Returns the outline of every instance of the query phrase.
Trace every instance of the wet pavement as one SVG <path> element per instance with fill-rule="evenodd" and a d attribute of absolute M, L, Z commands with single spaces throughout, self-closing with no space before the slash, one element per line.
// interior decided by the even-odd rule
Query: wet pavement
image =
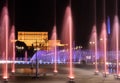
<path fill-rule="evenodd" d="M 27 68 L 26 70 L 22 70 L 22 72 L 20 72 L 19 68 L 14 75 L 10 74 L 10 76 L 8 80 L 8 83 L 68 83 L 69 81 L 68 74 L 68 70 L 70 69 L 66 68 L 68 67 L 62 66 L 61 67 L 59 70 L 58 74 L 55 75 L 52 71 L 50 67 L 50 69 L 49 72 L 45 73 L 39 73 L 38 78 L 35 77 L 35 73 L 31 74 L 32 73 L 27 73 L 32 71 L 29 70 L 28 72 Z M 106 76 L 108 77 L 104 77 L 102 73 L 100 71 L 98 75 L 95 75 L 94 73 L 94 69 L 87 67 L 89 68 L 74 68 L 74 76 L 75 74 L 74 82 L 72 83 L 120 83 L 120 80 L 115 78 L 114 74 L 110 74 Z M 0 83 L 4 83 L 3 79 L 2 78 L 1 76 Z M 25 71 L 27 71 L 27 72 L 26 74 Z M 23 72 L 25 73 L 22 73 Z"/>

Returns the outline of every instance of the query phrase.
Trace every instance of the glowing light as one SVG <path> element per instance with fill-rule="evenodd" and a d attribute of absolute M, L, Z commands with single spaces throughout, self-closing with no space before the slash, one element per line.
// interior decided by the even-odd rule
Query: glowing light
<path fill-rule="evenodd" d="M 100 38 L 101 42 L 103 39 L 104 38 Z"/>
<path fill-rule="evenodd" d="M 24 43 L 28 46 L 31 46 L 33 43 L 33 46 L 36 46 L 35 43 L 36 45 L 35 41 L 36 43 L 36 39 L 38 43 L 43 42 L 45 38 L 47 41 L 48 39 L 48 32 L 24 32 L 20 31 L 19 33 L 18 31 L 18 40 L 21 41 L 26 42 Z M 45 43 L 47 46 L 46 42 Z"/>
<path fill-rule="evenodd" d="M 88 42 L 91 44 L 92 44 L 92 42 Z"/>
<path fill-rule="evenodd" d="M 3 79 L 8 79 L 8 77 L 6 76 L 4 76 Z"/>
<path fill-rule="evenodd" d="M 95 71 L 97 73 L 100 71 Z"/>
<path fill-rule="evenodd" d="M 55 73 L 59 72 L 56 70 L 58 69 L 54 70 L 54 74 Z"/>
<path fill-rule="evenodd" d="M 107 23 L 107 29 L 109 35 L 110 33 L 110 18 L 108 16 Z"/>
<path fill-rule="evenodd" d="M 120 77 L 120 74 L 118 74 L 118 77 Z"/>
<path fill-rule="evenodd" d="M 105 76 L 109 74 L 109 72 L 104 72 L 102 73 L 106 75 Z"/>
<path fill-rule="evenodd" d="M 74 79 L 74 76 L 69 76 L 70 79 Z"/>
<path fill-rule="evenodd" d="M 108 63 L 110 62 L 106 62 L 106 65 L 110 64 Z"/>

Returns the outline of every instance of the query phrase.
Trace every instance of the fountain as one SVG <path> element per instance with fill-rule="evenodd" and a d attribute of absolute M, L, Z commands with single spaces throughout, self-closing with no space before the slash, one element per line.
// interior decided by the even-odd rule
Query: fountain
<path fill-rule="evenodd" d="M 1 36 L 1 42 L 0 40 L 1 46 L 1 52 L 3 55 L 3 60 L 5 60 L 5 63 L 3 65 L 3 78 L 6 82 L 8 78 L 8 66 L 7 62 L 8 58 L 8 31 L 9 25 L 8 12 L 7 6 L 4 6 L 2 10 L 1 19 L 1 34 L 0 32 Z"/>
<path fill-rule="evenodd" d="M 51 46 L 52 45 L 51 47 L 54 51 L 54 73 L 56 74 L 58 72 L 57 67 L 57 40 L 56 42 L 57 38 L 56 27 L 56 25 L 54 25 L 52 33 L 52 37 L 51 38 L 52 42 Z"/>
<path fill-rule="evenodd" d="M 105 15 L 105 0 L 103 0 L 103 19 L 102 28 L 100 36 L 100 42 L 101 52 L 102 50 L 104 61 L 103 59 L 104 63 L 104 71 L 103 74 L 105 78 L 108 74 L 107 63 L 107 33 L 106 28 Z"/>
<path fill-rule="evenodd" d="M 89 42 L 89 47 L 92 52 L 94 51 L 95 57 L 95 75 L 98 75 L 98 68 L 97 55 L 97 35 L 96 26 L 94 24 L 91 35 Z"/>
<path fill-rule="evenodd" d="M 100 48 L 103 54 L 103 57 L 104 61 L 103 59 L 104 63 L 104 72 L 103 73 L 106 78 L 107 73 L 108 75 L 107 66 L 107 53 L 106 55 L 107 51 L 106 53 L 107 49 L 107 37 L 106 30 L 106 26 L 105 21 L 104 23 L 103 21 L 102 28 L 100 36 Z"/>
<path fill-rule="evenodd" d="M 9 38 L 10 43 L 8 44 L 10 44 L 9 47 L 9 51 L 12 51 L 8 54 L 12 55 L 12 72 L 14 75 L 15 71 L 15 28 L 13 24 L 10 34 L 10 38 L 9 36 L 10 40 Z M 11 52 L 12 52 L 12 53 L 11 54 Z"/>
<path fill-rule="evenodd" d="M 98 52 L 97 47 L 98 47 L 97 44 L 97 34 L 96 21 L 96 0 L 94 0 L 94 15 L 95 13 L 94 18 L 95 25 L 93 26 L 94 34 L 95 47 L 95 75 L 98 75 L 98 71 L 99 73 L 98 68 L 98 62 L 97 59 L 98 59 L 97 55 L 98 57 L 97 52 Z"/>
<path fill-rule="evenodd" d="M 97 32 L 95 32 L 95 74 L 97 75 L 99 71 L 98 70 L 98 65 L 97 58 L 98 60 L 97 55 Z"/>
<path fill-rule="evenodd" d="M 36 77 L 38 77 L 38 73 L 39 65 L 38 61 L 43 61 L 47 62 L 51 61 L 54 65 L 54 71 L 55 75 L 58 71 L 57 64 L 58 61 L 64 61 L 64 63 L 69 59 L 69 78 L 70 82 L 74 80 L 73 63 L 73 59 L 74 59 L 74 63 L 77 58 L 75 57 L 79 57 L 79 62 L 81 59 L 81 57 L 86 57 L 86 54 L 84 54 L 85 52 L 89 53 L 91 52 L 84 51 L 80 51 L 81 53 L 81 55 L 78 51 L 79 55 L 78 53 L 79 56 L 75 55 L 76 49 L 73 56 L 73 24 L 72 19 L 71 4 L 66 8 L 65 13 L 64 22 L 63 26 L 63 30 L 64 30 L 62 35 L 64 44 L 68 45 L 65 47 L 69 50 L 67 51 L 64 50 L 63 54 L 65 55 L 61 54 L 61 50 L 58 50 L 57 52 L 57 37 L 56 22 L 54 25 L 51 40 L 53 40 L 51 46 L 52 50 L 55 50 L 50 53 L 49 53 L 43 50 L 37 51 L 33 56 L 32 61 L 36 61 Z M 8 79 L 8 46 L 8 38 L 9 29 L 8 25 L 9 23 L 7 7 L 4 7 L 2 12 L 1 21 L 1 34 L 0 32 L 1 40 L 3 41 L 0 41 L 1 47 L 1 51 L 0 53 L 2 53 L 3 59 L 5 62 L 3 65 L 3 79 L 6 80 Z M 103 5 L 104 15 L 104 19 L 102 24 L 102 28 L 100 36 L 100 50 L 101 56 L 103 52 L 104 72 L 104 76 L 106 77 L 108 73 L 107 64 L 108 59 L 107 55 L 110 53 L 107 54 L 107 34 L 106 28 L 105 13 L 105 0 L 103 1 L 104 7 Z M 112 46 L 112 50 L 114 50 L 116 55 L 117 71 L 117 75 L 118 79 L 120 77 L 119 66 L 119 24 L 118 15 L 116 14 L 114 18 L 113 29 L 113 33 L 112 37 L 115 39 L 112 39 L 112 41 L 114 45 Z M 96 14 L 95 12 L 95 23 L 94 23 L 90 39 L 90 49 L 93 50 L 95 58 L 95 74 L 98 74 L 98 57 L 99 53 L 97 47 L 98 42 L 97 41 L 97 37 Z M 10 35 L 10 40 L 12 40 L 12 60 L 12 73 L 15 73 L 15 41 L 14 43 L 15 37 L 15 31 L 14 26 L 13 24 L 12 29 Z M 28 58 L 27 52 L 26 50 L 25 53 L 25 62 L 27 62 L 27 56 Z M 36 48 L 37 46 L 37 39 L 36 41 Z M 95 5 L 95 9 L 96 8 L 96 4 Z M 117 2 L 117 0 L 116 0 L 116 4 Z M 46 54 L 47 56 L 47 57 L 45 56 Z M 59 58 L 59 59 L 56 58 L 60 57 Z M 96 3 L 96 0 L 95 1 L 95 3 Z M 63 57 L 60 56 L 62 55 Z M 96 13 L 96 9 L 95 10 Z M 74 58 L 73 57 L 74 55 Z"/>
<path fill-rule="evenodd" d="M 54 45 L 55 43 L 54 48 L 54 53 L 55 51 L 54 56 L 55 54 L 54 61 L 54 72 L 55 74 L 58 73 L 57 66 L 57 35 L 56 22 L 56 0 L 55 1 L 55 19 L 54 17 L 55 21 L 54 19 L 55 24 L 54 22 L 53 32 L 52 37 L 53 35 Z"/>
<path fill-rule="evenodd" d="M 106 55 L 107 51 L 106 53 L 107 47 L 107 37 L 106 30 L 106 26 L 105 22 L 103 22 L 102 27 L 101 33 L 100 36 L 100 47 L 102 54 L 103 52 L 103 57 L 104 61 L 103 59 L 104 63 L 104 75 L 106 78 L 107 73 L 108 75 L 107 66 L 107 56 Z"/>
<path fill-rule="evenodd" d="M 69 76 L 68 76 L 70 81 L 73 81 L 74 77 L 73 70 L 73 63 L 72 65 L 73 60 L 72 62 L 73 52 L 72 48 L 73 42 L 72 43 L 73 39 L 73 32 L 72 34 L 73 30 L 73 25 L 72 18 L 71 5 L 71 1 L 68 7 L 67 5 L 66 11 L 65 9 L 65 14 L 63 24 L 62 38 L 62 41 L 66 44 L 68 44 L 69 54 Z"/>
<path fill-rule="evenodd" d="M 103 27 L 102 25 L 103 29 L 102 28 L 103 32 L 103 39 L 104 45 L 103 43 L 104 47 L 104 75 L 106 78 L 107 73 L 108 75 L 107 64 L 107 51 L 106 53 L 107 49 L 107 39 L 106 26 L 105 22 L 103 22 Z"/>
<path fill-rule="evenodd" d="M 117 72 L 116 73 L 119 78 L 120 78 L 119 69 L 119 25 L 118 16 L 116 16 L 115 15 L 114 20 L 113 30 L 114 28 L 113 33 L 115 36 L 115 43 L 114 41 L 116 52 L 116 58 L 117 68 Z"/>
<path fill-rule="evenodd" d="M 118 3 L 117 2 L 119 1 L 115 0 L 115 7 L 116 5 L 115 10 L 115 14 L 113 23 L 113 27 L 112 38 L 112 44 L 113 42 L 112 46 L 112 50 L 114 50 L 116 55 L 116 74 L 117 78 L 120 78 L 119 65 L 119 24 L 118 11 L 117 13 L 118 9 L 117 10 L 118 4 L 117 6 Z"/>

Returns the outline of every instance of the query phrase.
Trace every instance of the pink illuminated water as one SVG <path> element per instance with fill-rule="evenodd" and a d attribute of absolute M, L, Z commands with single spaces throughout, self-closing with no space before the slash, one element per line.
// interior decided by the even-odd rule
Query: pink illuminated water
<path fill-rule="evenodd" d="M 107 64 L 107 51 L 106 53 L 107 49 L 107 35 L 106 28 L 106 24 L 107 23 L 103 22 L 102 27 L 100 38 L 100 42 L 102 42 L 101 46 L 102 44 L 103 47 L 102 48 L 104 60 L 104 71 L 105 77 L 107 73 L 108 75 Z"/>
<path fill-rule="evenodd" d="M 72 15 L 70 6 L 68 6 L 65 11 L 65 14 L 63 24 L 62 38 L 62 41 L 63 43 L 68 44 L 69 54 L 69 78 L 72 79 L 74 78 L 73 71 L 73 66 L 72 61 L 73 63 L 72 58 L 73 54 L 72 50 L 72 46 L 73 42 L 72 44 L 73 38 L 73 28 Z"/>
<path fill-rule="evenodd" d="M 104 34 L 103 38 L 104 42 L 104 63 L 105 71 L 105 75 L 108 71 L 107 70 L 107 57 L 106 53 L 107 47 L 107 37 L 106 30 L 106 26 L 104 22 L 103 24 L 104 30 Z"/>
<path fill-rule="evenodd" d="M 69 33 L 70 45 L 69 50 L 70 48 L 69 52 L 70 50 L 70 72 L 69 76 L 70 78 L 74 78 L 73 75 L 72 60 L 72 53 L 73 55 L 72 50 L 72 18 L 70 14 L 68 21 L 69 19 Z"/>
<path fill-rule="evenodd" d="M 10 44 L 12 47 L 12 62 L 13 60 L 12 67 L 12 73 L 15 73 L 15 29 L 14 24 L 12 27 L 10 36 L 10 40 L 12 44 Z"/>
<path fill-rule="evenodd" d="M 1 53 L 3 53 L 3 60 L 7 61 L 5 62 L 7 63 L 3 64 L 3 69 L 2 67 L 3 71 L 3 79 L 7 79 L 8 77 L 8 66 L 7 62 L 8 58 L 8 27 L 9 23 L 8 14 L 8 10 L 6 6 L 4 7 L 3 8 L 1 16 L 1 28 L 0 32 L 1 30 L 0 36 L 1 34 L 1 42 L 0 40 L 1 48 Z"/>
<path fill-rule="evenodd" d="M 117 75 L 119 75 L 119 22 L 117 14 L 114 18 L 113 28 L 112 39 L 112 50 L 116 51 L 116 56 L 117 70 Z"/>
<path fill-rule="evenodd" d="M 94 24 L 91 35 L 89 42 L 89 46 L 90 50 L 94 51 L 95 53 L 95 73 L 99 72 L 98 71 L 98 67 L 97 56 L 97 35 L 96 26 Z"/>
<path fill-rule="evenodd" d="M 97 31 L 95 29 L 95 64 L 96 62 L 95 67 L 95 72 L 97 73 L 98 72 L 98 68 L 97 55 Z M 95 27 L 96 29 L 96 26 Z"/>
<path fill-rule="evenodd" d="M 57 73 L 58 72 L 57 67 L 57 37 L 56 26 L 55 24 L 53 28 L 51 40 L 53 40 L 52 45 L 52 46 L 54 50 L 54 73 Z"/>

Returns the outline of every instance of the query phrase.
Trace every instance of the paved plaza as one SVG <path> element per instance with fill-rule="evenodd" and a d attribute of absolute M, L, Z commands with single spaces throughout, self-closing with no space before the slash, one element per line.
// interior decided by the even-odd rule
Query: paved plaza
<path fill-rule="evenodd" d="M 38 78 L 34 78 L 35 75 L 33 74 L 29 74 L 25 72 L 23 73 L 20 73 L 20 70 L 16 70 L 16 73 L 14 75 L 10 74 L 8 81 L 8 83 L 68 83 L 68 68 L 64 66 L 60 66 L 59 71 L 60 72 L 56 75 L 55 76 L 52 72 L 52 68 L 50 68 L 49 72 L 47 69 L 46 72 L 48 73 L 44 74 L 46 73 L 40 73 Z M 101 73 L 98 74 L 100 75 L 94 75 L 94 69 L 92 68 L 86 67 L 88 68 L 82 68 L 74 67 L 74 71 L 75 77 L 74 82 L 77 83 L 120 83 L 120 80 L 119 79 L 115 79 L 113 74 L 108 75 L 107 77 L 103 77 L 103 74 Z M 2 76 L 0 82 L 0 83 L 4 83 L 2 79 Z M 21 71 L 23 72 L 23 70 Z M 42 69 L 41 70 L 42 72 Z M 27 71 L 28 73 L 28 70 Z"/>

